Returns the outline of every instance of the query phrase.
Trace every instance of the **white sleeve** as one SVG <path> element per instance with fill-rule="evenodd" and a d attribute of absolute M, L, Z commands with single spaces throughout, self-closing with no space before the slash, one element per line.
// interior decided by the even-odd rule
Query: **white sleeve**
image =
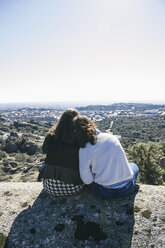
<path fill-rule="evenodd" d="M 91 163 L 90 154 L 87 148 L 80 148 L 79 153 L 79 162 L 80 176 L 82 180 L 85 184 L 91 184 L 94 180 L 94 175 L 92 174 L 91 167 L 92 164 Z"/>

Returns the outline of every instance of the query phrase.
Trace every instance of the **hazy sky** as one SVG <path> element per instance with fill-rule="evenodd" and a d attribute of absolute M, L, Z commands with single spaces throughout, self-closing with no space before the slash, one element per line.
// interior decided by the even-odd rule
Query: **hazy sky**
<path fill-rule="evenodd" d="M 0 0 L 0 102 L 54 101 L 105 101 L 109 102 L 134 101 L 165 101 L 165 0 L 13 0 Z"/>

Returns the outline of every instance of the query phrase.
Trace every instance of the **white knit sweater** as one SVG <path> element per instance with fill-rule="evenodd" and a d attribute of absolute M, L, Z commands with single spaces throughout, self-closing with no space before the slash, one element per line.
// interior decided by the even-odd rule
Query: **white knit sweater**
<path fill-rule="evenodd" d="M 85 148 L 80 148 L 79 152 L 79 156 L 80 176 L 82 180 L 85 184 L 89 184 L 93 182 L 104 186 L 111 185 L 133 178 L 133 173 L 130 167 L 124 151 L 118 139 L 113 135 L 105 133 L 101 133 L 97 135 L 98 139 L 95 145 L 88 143 Z"/>

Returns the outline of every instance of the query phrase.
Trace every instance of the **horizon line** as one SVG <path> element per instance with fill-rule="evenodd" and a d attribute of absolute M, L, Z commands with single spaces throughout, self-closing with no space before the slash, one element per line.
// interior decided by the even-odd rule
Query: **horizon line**
<path fill-rule="evenodd" d="M 62 104 L 66 105 L 70 104 L 74 105 L 78 104 L 79 105 L 85 105 L 83 104 L 90 105 L 109 105 L 122 103 L 129 104 L 148 104 L 163 105 L 165 104 L 165 100 L 155 100 L 151 101 L 147 100 L 142 101 L 138 101 L 134 100 L 136 101 L 32 101 L 12 102 L 0 102 L 0 105 L 19 105 L 28 104 L 32 105 L 33 103 L 34 105 L 41 104 L 49 104 L 47 105 L 54 104 L 60 105 Z"/>

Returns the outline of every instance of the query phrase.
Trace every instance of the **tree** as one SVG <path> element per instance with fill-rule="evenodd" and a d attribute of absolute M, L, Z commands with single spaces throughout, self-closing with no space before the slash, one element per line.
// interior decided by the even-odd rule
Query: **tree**
<path fill-rule="evenodd" d="M 140 182 L 147 184 L 153 184 L 157 185 L 160 184 L 164 184 L 164 183 L 163 179 L 165 174 L 165 170 L 161 169 L 158 164 L 159 159 L 161 155 L 163 155 L 164 144 L 163 146 L 162 143 L 153 143 L 149 142 L 151 143 L 139 143 L 132 146 L 128 148 L 129 158 L 138 165 L 139 169 L 139 178 Z"/>

